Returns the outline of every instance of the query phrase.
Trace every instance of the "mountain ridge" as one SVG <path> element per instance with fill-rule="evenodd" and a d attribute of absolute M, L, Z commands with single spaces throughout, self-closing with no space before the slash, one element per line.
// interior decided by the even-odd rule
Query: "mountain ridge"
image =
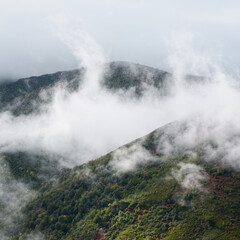
<path fill-rule="evenodd" d="M 190 126 L 185 122 L 172 122 L 101 157 L 70 169 L 60 167 L 58 163 L 60 156 L 55 156 L 44 153 L 8 152 L 1 152 L 0 170 L 8 174 L 1 184 L 8 189 L 10 194 L 0 204 L 0 236 L 4 239 L 34 239 L 69 240 L 82 239 L 86 240 L 101 239 L 143 239 L 147 240 L 160 239 L 168 240 L 183 239 L 240 239 L 240 202 L 240 171 L 223 158 L 222 152 L 215 157 L 210 159 L 207 150 L 212 150 L 217 152 L 218 146 L 210 139 L 199 141 L 194 145 L 184 141 L 184 133 L 187 137 Z M 2 101 L 1 112 L 10 111 L 14 116 L 38 114 L 35 108 L 42 104 L 48 104 L 51 100 L 51 89 L 64 82 L 68 92 L 76 91 L 85 72 L 73 71 L 23 79 L 0 88 L 0 95 L 5 96 Z M 139 65 L 119 62 L 121 63 L 110 63 L 105 75 L 103 85 L 113 93 L 119 89 L 124 91 L 133 88 L 136 100 L 139 100 L 144 92 L 145 83 L 159 91 L 159 96 L 165 96 L 172 81 L 172 75 L 163 71 Z M 11 205 L 17 200 L 13 192 L 18 190 L 17 195 L 20 207 L 11 209 Z M 41 90 L 49 92 L 50 96 L 45 100 L 40 97 Z M 200 77 L 189 76 L 186 81 L 198 80 L 196 82 L 204 80 Z M 37 104 L 32 106 L 33 101 Z"/>

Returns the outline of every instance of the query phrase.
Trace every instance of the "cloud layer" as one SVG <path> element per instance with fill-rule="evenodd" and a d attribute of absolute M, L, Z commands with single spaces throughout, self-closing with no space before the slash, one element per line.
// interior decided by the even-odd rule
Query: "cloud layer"
<path fill-rule="evenodd" d="M 60 87 L 55 89 L 53 101 L 47 107 L 47 112 L 37 115 L 13 117 L 8 111 L 0 114 L 0 128 L 1 134 L 0 145 L 2 151 L 15 151 L 44 152 L 63 156 L 65 160 L 61 163 L 66 166 L 73 166 L 97 157 L 104 154 L 163 125 L 170 122 L 189 120 L 188 130 L 184 134 L 184 139 L 180 133 L 175 139 L 177 146 L 190 145 L 215 137 L 220 145 L 234 133 L 239 130 L 238 124 L 240 117 L 238 113 L 240 98 L 238 85 L 237 81 L 221 71 L 208 54 L 194 51 L 191 44 L 191 37 L 184 35 L 181 39 L 169 41 L 169 64 L 173 71 L 174 81 L 171 87 L 171 94 L 164 97 L 158 95 L 156 89 L 145 85 L 144 97 L 138 100 L 130 98 L 131 92 L 112 93 L 101 87 L 100 83 L 102 78 L 103 68 L 107 58 L 102 49 L 89 34 L 82 31 L 73 30 L 66 24 L 56 19 L 57 24 L 61 27 L 57 32 L 62 40 L 71 50 L 81 66 L 86 69 L 83 83 L 77 92 L 70 94 Z M 188 72 L 208 76 L 205 80 L 190 78 L 187 82 L 185 77 Z M 229 145 L 229 157 L 232 157 L 237 150 L 238 143 L 233 146 Z M 176 127 L 172 131 L 179 132 Z M 168 144 L 167 138 L 163 144 Z"/>

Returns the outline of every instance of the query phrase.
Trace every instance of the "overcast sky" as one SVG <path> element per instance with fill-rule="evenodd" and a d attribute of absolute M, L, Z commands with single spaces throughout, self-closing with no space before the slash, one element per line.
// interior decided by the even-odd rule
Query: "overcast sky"
<path fill-rule="evenodd" d="M 225 64 L 234 68 L 239 68 L 240 58 L 240 2 L 232 0 L 170 0 L 166 1 L 158 0 L 34 0 L 0 0 L 0 78 L 16 78 L 77 68 L 78 64 L 68 47 L 63 44 L 56 35 L 52 19 L 56 16 L 62 16 L 75 25 L 91 34 L 106 52 L 110 60 L 125 60 L 148 65 L 164 69 L 168 69 L 166 62 L 168 51 L 166 42 L 174 36 L 178 39 L 178 34 L 191 33 L 194 37 L 193 43 L 195 48 L 209 52 L 213 55 L 221 56 Z"/>

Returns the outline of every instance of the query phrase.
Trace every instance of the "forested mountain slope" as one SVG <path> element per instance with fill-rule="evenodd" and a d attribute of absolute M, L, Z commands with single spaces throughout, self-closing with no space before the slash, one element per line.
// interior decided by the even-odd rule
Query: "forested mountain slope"
<path fill-rule="evenodd" d="M 98 159 L 64 172 L 59 178 L 59 182 L 50 188 L 48 183 L 43 187 L 39 196 L 23 208 L 24 220 L 13 233 L 13 239 L 21 239 L 34 233 L 47 239 L 190 239 L 240 239 L 240 173 L 221 159 L 207 161 L 203 146 L 197 146 L 195 156 L 187 153 L 187 149 L 174 150 L 169 154 L 164 154 L 161 147 L 165 143 L 161 140 L 171 139 L 174 143 L 175 137 L 171 130 L 176 124 L 171 124 L 153 132 L 146 136 L 116 150 Z"/>

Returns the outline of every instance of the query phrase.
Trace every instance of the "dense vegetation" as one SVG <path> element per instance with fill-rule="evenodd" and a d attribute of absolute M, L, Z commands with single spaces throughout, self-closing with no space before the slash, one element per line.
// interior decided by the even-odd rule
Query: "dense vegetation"
<path fill-rule="evenodd" d="M 30 185 L 32 189 L 36 190 L 40 188 L 44 182 L 51 179 L 52 177 L 56 176 L 61 172 L 58 165 L 57 160 L 47 155 L 38 155 L 28 154 L 21 152 L 14 153 L 5 153 L 1 158 L 1 160 L 4 160 L 8 166 L 10 170 L 12 178 L 17 179 L 15 180 L 20 180 Z"/>
<path fill-rule="evenodd" d="M 13 233 L 13 239 L 22 239 L 29 234 L 38 231 L 42 232 L 47 239 L 159 239 L 240 239 L 240 174 L 229 166 L 221 162 L 203 162 L 204 155 L 194 158 L 187 154 L 181 154 L 171 157 L 161 156 L 157 154 L 155 159 L 145 164 L 139 165 L 132 171 L 118 174 L 111 166 L 113 152 L 105 156 L 98 159 L 64 172 L 59 178 L 58 184 L 45 190 L 38 197 L 23 208 L 25 220 L 19 227 L 18 232 Z M 178 163 L 192 163 L 203 168 L 208 175 L 201 188 L 193 187 L 185 190 L 172 174 L 172 170 L 178 168 Z M 146 149 L 154 152 L 153 134 L 150 134 L 143 144 Z"/>

